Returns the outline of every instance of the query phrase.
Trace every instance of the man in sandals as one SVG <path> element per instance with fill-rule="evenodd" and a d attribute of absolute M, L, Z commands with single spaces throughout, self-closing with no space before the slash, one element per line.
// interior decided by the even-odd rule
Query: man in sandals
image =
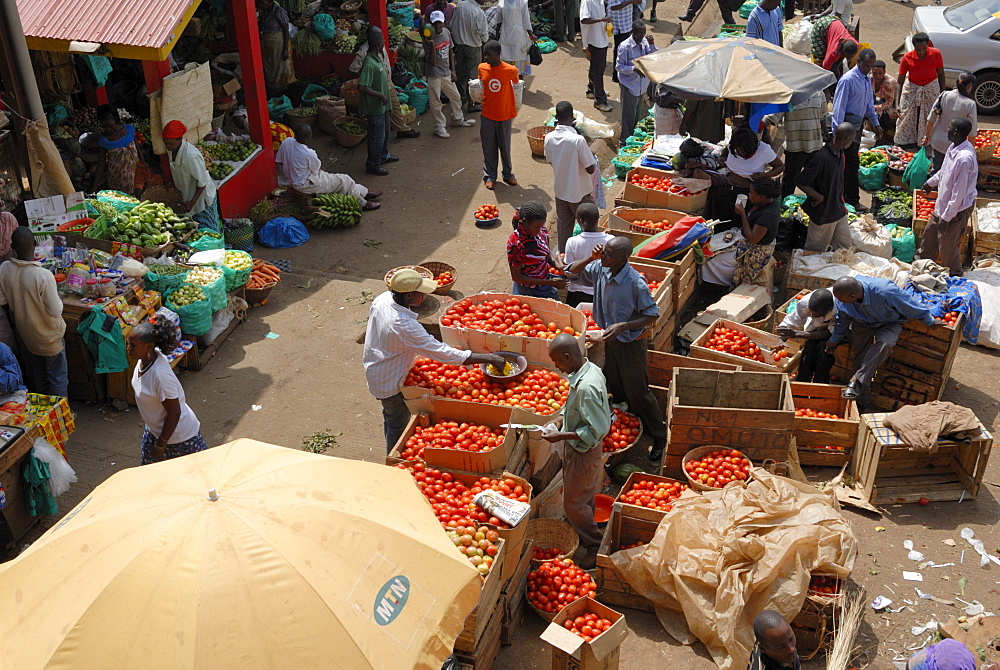
<path fill-rule="evenodd" d="M 847 387 L 842 392 L 843 397 L 857 400 L 860 408 L 868 403 L 872 378 L 880 365 L 887 360 L 907 320 L 916 319 L 929 326 L 934 323 L 934 318 L 929 310 L 914 297 L 906 293 L 890 280 L 859 275 L 855 277 L 842 277 L 835 282 L 833 289 L 837 311 L 833 332 L 825 348 L 827 353 L 833 354 L 836 348 L 845 338 L 849 329 L 853 357 L 852 364 L 854 372 Z"/>

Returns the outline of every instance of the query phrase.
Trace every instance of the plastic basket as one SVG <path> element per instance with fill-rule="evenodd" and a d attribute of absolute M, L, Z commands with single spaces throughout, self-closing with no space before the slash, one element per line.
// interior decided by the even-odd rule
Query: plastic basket
<path fill-rule="evenodd" d="M 685 467 L 688 462 L 692 460 L 698 460 L 713 451 L 720 450 L 733 450 L 733 447 L 718 445 L 707 445 L 705 446 L 697 447 L 687 452 L 682 460 L 682 469 L 692 489 L 699 491 L 707 491 L 722 490 L 719 488 L 705 485 L 690 476 Z M 741 457 L 746 458 L 742 451 L 740 451 Z M 749 481 L 749 476 L 748 479 L 743 481 Z"/>
<path fill-rule="evenodd" d="M 457 280 L 457 272 L 455 268 L 447 263 L 431 261 L 423 263 L 420 267 L 426 268 L 435 276 L 443 272 L 450 272 L 452 276 L 452 281 L 445 284 L 439 284 L 438 288 L 432 294 L 441 295 L 447 295 L 454 286 Z"/>
<path fill-rule="evenodd" d="M 552 131 L 555 127 L 545 126 L 538 126 L 532 128 L 527 131 L 527 136 L 531 153 L 537 156 L 544 157 L 544 140 L 547 134 Z"/>
<path fill-rule="evenodd" d="M 559 520 L 546 518 L 539 518 L 528 521 L 525 537 L 534 540 L 534 546 L 544 549 L 556 547 L 564 551 L 558 558 L 566 559 L 571 558 L 579 546 L 579 540 L 577 534 L 570 525 Z M 541 560 L 532 558 L 531 565 L 536 568 L 545 562 L 549 562 L 554 559 Z"/>

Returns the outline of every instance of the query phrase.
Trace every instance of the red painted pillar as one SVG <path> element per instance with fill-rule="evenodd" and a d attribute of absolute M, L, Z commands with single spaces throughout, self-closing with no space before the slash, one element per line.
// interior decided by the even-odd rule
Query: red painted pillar
<path fill-rule="evenodd" d="M 163 78 L 171 74 L 171 68 L 169 59 L 161 61 L 142 61 L 143 68 L 148 95 L 162 89 L 162 82 Z M 161 166 L 163 173 L 165 182 L 170 177 L 169 158 L 165 152 L 161 157 Z"/>
<path fill-rule="evenodd" d="M 269 165 L 268 170 L 270 177 L 269 189 L 277 185 L 277 180 L 273 155 L 261 50 L 255 4 L 252 0 L 234 0 L 229 3 L 243 77 L 242 84 L 244 91 L 249 133 L 252 139 L 263 148 L 263 156 Z"/>
<path fill-rule="evenodd" d="M 89 106 L 94 107 L 109 103 L 109 99 L 106 87 L 104 85 L 92 90 L 90 89 L 84 89 L 85 98 Z"/>

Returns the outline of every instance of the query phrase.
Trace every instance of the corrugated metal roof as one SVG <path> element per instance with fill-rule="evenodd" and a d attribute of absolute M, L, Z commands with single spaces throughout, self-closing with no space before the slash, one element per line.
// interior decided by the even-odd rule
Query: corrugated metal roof
<path fill-rule="evenodd" d="M 170 41 L 185 13 L 195 0 L 16 0 L 25 36 L 45 39 L 86 41 L 107 44 L 121 44 L 141 47 L 160 48 Z"/>

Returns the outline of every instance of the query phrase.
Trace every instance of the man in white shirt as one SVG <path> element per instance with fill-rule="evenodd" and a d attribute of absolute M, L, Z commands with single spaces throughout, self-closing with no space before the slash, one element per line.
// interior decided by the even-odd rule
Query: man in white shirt
<path fill-rule="evenodd" d="M 219 215 L 217 189 L 205 165 L 204 157 L 196 147 L 185 139 L 187 128 L 181 121 L 172 120 L 163 127 L 162 134 L 163 143 L 166 148 L 172 181 L 184 200 L 182 204 L 175 207 L 178 212 L 186 214 L 198 223 L 200 227 L 219 231 Z"/>
<path fill-rule="evenodd" d="M 594 105 L 599 111 L 607 112 L 612 111 L 604 85 L 604 76 L 607 64 L 607 56 L 609 41 L 606 26 L 613 21 L 608 15 L 604 0 L 582 0 L 580 7 L 581 34 L 584 50 L 588 54 L 589 62 L 587 97 L 594 99 Z"/>
<path fill-rule="evenodd" d="M 952 276 L 961 276 L 963 272 L 959 243 L 969 223 L 977 193 L 978 165 L 976 153 L 968 138 L 972 131 L 972 122 L 965 117 L 952 120 L 948 132 L 948 139 L 952 144 L 947 152 L 941 169 L 928 180 L 923 187 L 925 194 L 937 186 L 938 194 L 933 214 L 923 232 L 916 258 L 936 260 L 942 265 L 948 267 Z"/>
<path fill-rule="evenodd" d="M 11 234 L 11 243 L 15 256 L 0 266 L 0 305 L 5 306 L 21 345 L 21 352 L 29 388 L 32 392 L 63 397 L 67 396 L 68 370 L 63 337 L 67 325 L 62 316 L 63 306 L 53 275 L 34 260 L 35 238 L 27 227 L 18 227 Z"/>
<path fill-rule="evenodd" d="M 376 201 L 383 193 L 371 190 L 357 183 L 348 175 L 327 173 L 321 169 L 322 164 L 316 152 L 305 144 L 312 136 L 312 128 L 307 125 L 302 127 L 296 133 L 296 137 L 285 138 L 274 156 L 279 168 L 279 183 L 290 186 L 297 192 L 312 195 L 339 193 L 354 196 L 360 203 L 364 212 L 379 209 L 380 203 Z"/>
<path fill-rule="evenodd" d="M 582 229 L 581 233 L 570 238 L 566 244 L 564 261 L 567 266 L 575 262 L 591 256 L 595 246 L 604 245 L 615 237 L 609 233 L 601 232 L 598 227 L 600 213 L 595 203 L 581 203 L 577 209 L 577 219 Z M 579 281 L 574 277 L 567 277 L 569 281 L 566 301 L 571 307 L 576 307 L 583 302 L 593 302 L 594 290 L 593 286 Z"/>
<path fill-rule="evenodd" d="M 489 39 L 489 29 L 486 15 L 480 4 L 483 0 L 457 2 L 449 27 L 454 43 L 454 51 L 456 82 L 464 109 L 469 112 L 478 112 L 482 110 L 481 105 L 470 100 L 468 82 L 476 78 L 478 65 L 483 61 L 482 48 Z"/>
<path fill-rule="evenodd" d="M 789 339 L 804 339 L 803 351 L 796 382 L 830 383 L 830 370 L 834 362 L 834 356 L 825 351 L 825 346 L 831 335 L 837 311 L 832 292 L 827 289 L 820 289 L 803 295 L 799 300 L 794 311 L 784 315 L 776 330 L 780 338 L 778 348 L 784 348 Z"/>
<path fill-rule="evenodd" d="M 571 236 L 579 204 L 586 202 L 594 203 L 593 191 L 594 187 L 591 175 L 596 171 L 597 162 L 584 137 L 576 131 L 573 105 L 565 100 L 556 105 L 556 128 L 547 134 L 544 141 L 544 153 L 553 168 L 559 252 L 565 252 L 567 242 Z"/>
<path fill-rule="evenodd" d="M 363 362 L 369 391 L 382 403 L 387 454 L 391 451 L 405 430 L 410 414 L 402 395 L 402 389 L 408 372 L 419 357 L 427 357 L 446 364 L 459 365 L 492 364 L 501 368 L 507 360 L 495 354 L 480 354 L 454 348 L 435 339 L 419 322 L 413 310 L 423 302 L 425 295 L 433 292 L 438 287 L 436 282 L 425 279 L 415 270 L 405 269 L 396 272 L 390 280 L 390 291 L 383 293 L 372 302 L 365 339 Z"/>

